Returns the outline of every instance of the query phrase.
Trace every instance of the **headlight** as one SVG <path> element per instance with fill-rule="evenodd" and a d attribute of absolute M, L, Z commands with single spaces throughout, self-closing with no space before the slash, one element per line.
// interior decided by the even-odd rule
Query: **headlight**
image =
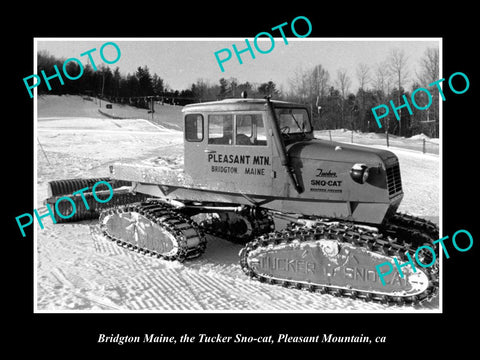
<path fill-rule="evenodd" d="M 369 170 L 366 164 L 354 164 L 351 170 L 350 169 L 350 174 L 353 180 L 358 183 L 362 184 L 366 182 L 369 176 Z"/>

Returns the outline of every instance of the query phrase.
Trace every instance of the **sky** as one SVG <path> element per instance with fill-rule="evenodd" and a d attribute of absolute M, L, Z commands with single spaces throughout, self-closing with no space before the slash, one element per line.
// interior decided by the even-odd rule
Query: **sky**
<path fill-rule="evenodd" d="M 88 61 L 88 55 L 79 55 L 95 48 L 91 55 L 96 65 L 104 64 L 100 56 L 100 49 L 106 42 L 115 42 L 121 51 L 120 59 L 109 67 L 113 70 L 118 66 L 122 75 L 133 74 L 139 66 L 147 66 L 152 74 L 157 73 L 172 90 L 189 89 L 199 78 L 211 83 L 217 83 L 220 78 L 236 78 L 238 82 L 262 83 L 273 80 L 280 88 L 288 89 L 290 79 L 294 78 L 295 72 L 308 70 L 319 64 L 329 72 L 331 80 L 335 80 L 338 69 L 346 69 L 352 83 L 350 91 L 354 92 L 357 88 L 356 69 L 360 62 L 373 67 L 385 60 L 392 48 L 402 48 L 407 56 L 410 77 L 414 78 L 419 69 L 419 61 L 428 47 L 439 47 L 441 59 L 441 39 L 437 38 L 361 38 L 287 38 L 288 44 L 284 42 L 283 37 L 275 38 L 273 49 L 264 55 L 256 50 L 252 38 L 248 38 L 255 55 L 253 59 L 248 51 L 240 54 L 243 64 L 236 58 L 232 45 L 235 44 L 239 51 L 246 49 L 245 38 L 87 38 L 35 38 L 37 52 L 44 50 L 58 58 L 79 58 L 85 65 Z M 231 59 L 223 63 L 224 72 L 222 72 L 214 54 L 223 49 L 229 49 L 232 55 Z M 112 62 L 117 56 L 114 46 L 108 45 L 104 47 L 104 57 Z M 268 37 L 261 36 L 257 44 L 261 50 L 266 51 L 271 48 L 272 44 Z M 227 50 L 218 54 L 221 59 L 227 56 Z"/>

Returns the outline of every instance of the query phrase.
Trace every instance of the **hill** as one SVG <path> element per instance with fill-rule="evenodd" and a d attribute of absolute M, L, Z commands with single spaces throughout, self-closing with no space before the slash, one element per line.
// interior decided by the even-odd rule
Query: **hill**
<path fill-rule="evenodd" d="M 38 97 L 37 104 L 37 112 L 38 118 L 55 117 L 83 117 L 98 118 L 131 119 L 145 119 L 163 127 L 178 130 L 183 130 L 183 125 L 182 106 L 178 106 L 156 103 L 155 106 L 155 113 L 152 115 L 148 110 L 122 104 L 111 103 L 100 99 L 75 95 L 43 95 Z M 111 104 L 111 108 L 106 107 Z"/>
<path fill-rule="evenodd" d="M 91 100 L 86 100 L 80 96 L 76 95 L 43 95 L 37 97 L 37 115 L 39 118 L 50 117 L 70 117 L 74 116 L 81 117 L 95 117 L 100 118 L 104 117 L 98 111 L 98 105 L 92 97 Z"/>

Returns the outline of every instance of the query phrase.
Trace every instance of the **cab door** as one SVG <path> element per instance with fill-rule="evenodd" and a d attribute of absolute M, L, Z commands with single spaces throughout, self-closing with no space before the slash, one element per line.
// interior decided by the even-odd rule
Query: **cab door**
<path fill-rule="evenodd" d="M 222 191 L 246 194 L 265 195 L 272 195 L 272 153 L 271 144 L 268 143 L 264 123 L 264 113 L 259 111 L 239 111 L 228 113 L 212 113 L 206 114 L 206 139 L 204 151 L 206 163 L 205 172 L 205 179 L 212 190 Z"/>
<path fill-rule="evenodd" d="M 201 188 L 205 188 L 209 185 L 205 182 L 206 168 L 206 159 L 207 155 L 206 148 L 207 141 L 206 130 L 206 122 L 205 115 L 199 112 L 197 113 L 187 113 L 184 118 L 184 171 L 188 178 L 186 182 Z"/>

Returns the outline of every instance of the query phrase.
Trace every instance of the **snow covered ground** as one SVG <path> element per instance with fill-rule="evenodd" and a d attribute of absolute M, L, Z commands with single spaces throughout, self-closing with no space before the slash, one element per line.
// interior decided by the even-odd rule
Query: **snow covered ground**
<path fill-rule="evenodd" d="M 44 229 L 36 228 L 36 299 L 37 311 L 55 312 L 70 311 L 184 311 L 233 312 L 237 311 L 284 312 L 340 312 L 357 311 L 362 312 L 391 311 L 434 311 L 439 309 L 439 299 L 417 307 L 388 306 L 273 286 L 252 281 L 241 270 L 238 261 L 238 253 L 241 247 L 219 238 L 208 236 L 207 251 L 198 259 L 182 263 L 154 259 L 120 248 L 102 236 L 95 220 L 71 224 L 53 224 L 46 219 Z M 178 167 L 183 163 L 182 132 L 152 124 L 144 119 L 115 120 L 104 117 L 96 111 L 93 104 L 84 104 L 81 112 L 50 112 L 41 107 L 39 99 L 39 115 L 37 123 L 37 153 L 36 208 L 41 208 L 46 197 L 48 180 L 108 176 L 108 165 L 115 161 L 143 161 L 150 159 L 167 166 Z M 439 213 L 439 156 L 389 147 L 400 159 L 405 195 L 400 211 L 429 218 L 438 223 Z"/>

